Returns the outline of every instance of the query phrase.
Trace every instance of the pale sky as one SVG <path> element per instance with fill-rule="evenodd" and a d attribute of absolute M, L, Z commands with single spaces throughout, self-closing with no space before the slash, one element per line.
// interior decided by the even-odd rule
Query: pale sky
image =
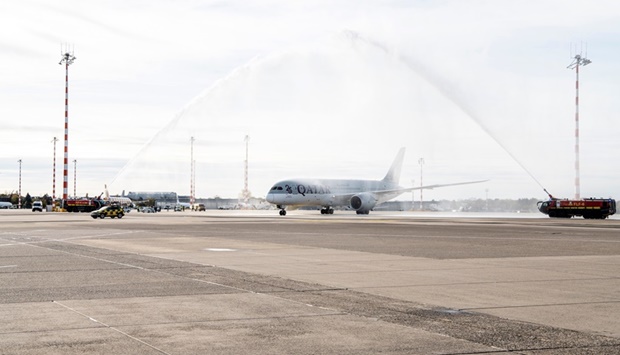
<path fill-rule="evenodd" d="M 542 186 L 558 197 L 574 197 L 575 70 L 566 69 L 577 52 L 588 57 L 593 63 L 580 69 L 581 197 L 620 197 L 620 169 L 615 160 L 620 134 L 620 2 L 603 0 L 585 1 L 536 0 L 516 1 L 419 0 L 403 1 L 198 1 L 62 1 L 11 0 L 0 2 L 0 133 L 0 193 L 18 190 L 18 160 L 22 158 L 22 194 L 52 195 L 53 137 L 58 137 L 56 160 L 56 196 L 62 196 L 65 66 L 59 64 L 62 44 L 68 43 L 77 58 L 69 68 L 69 195 L 73 195 L 73 160 L 77 160 L 77 195 L 98 195 L 107 183 L 112 194 L 133 191 L 174 191 L 188 196 L 190 187 L 190 138 L 195 137 L 196 197 L 237 197 L 243 186 L 245 135 L 250 135 L 249 186 L 254 196 L 263 197 L 276 180 L 299 177 L 382 179 L 400 147 L 407 148 L 400 185 L 420 184 L 421 157 L 424 185 L 488 179 L 488 183 L 424 191 L 424 199 L 504 198 L 545 198 Z"/>

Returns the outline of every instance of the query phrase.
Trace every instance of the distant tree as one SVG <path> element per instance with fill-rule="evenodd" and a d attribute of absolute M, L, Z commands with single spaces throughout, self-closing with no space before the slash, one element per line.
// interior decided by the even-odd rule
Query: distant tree
<path fill-rule="evenodd" d="M 41 199 L 44 206 L 45 207 L 49 205 L 53 205 L 53 201 L 52 197 L 47 194 L 45 194 Z"/>
<path fill-rule="evenodd" d="M 24 208 L 28 209 L 32 208 L 32 198 L 29 193 L 27 193 L 22 204 L 22 208 Z"/>

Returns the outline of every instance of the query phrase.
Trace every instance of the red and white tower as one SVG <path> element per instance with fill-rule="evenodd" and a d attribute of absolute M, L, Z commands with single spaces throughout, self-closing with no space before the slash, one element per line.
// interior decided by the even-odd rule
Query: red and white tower
<path fill-rule="evenodd" d="M 194 143 L 195 139 L 193 136 L 190 138 L 191 146 L 191 158 L 190 156 L 191 162 L 190 184 L 190 204 L 194 204 L 195 202 L 195 166 L 194 153 L 193 155 L 194 149 Z"/>
<path fill-rule="evenodd" d="M 61 61 L 59 63 L 60 65 L 65 64 L 66 74 L 65 79 L 65 114 L 64 137 L 64 156 L 63 179 L 63 200 L 66 200 L 68 195 L 68 129 L 68 70 L 69 66 L 73 63 L 76 58 L 73 54 L 74 53 L 67 50 L 62 55 Z"/>
<path fill-rule="evenodd" d="M 592 62 L 588 59 L 580 55 L 582 54 L 576 54 L 573 61 L 567 68 L 570 69 L 575 69 L 576 75 L 576 80 L 575 89 L 576 87 L 575 105 L 576 109 L 575 114 L 575 181 L 575 199 L 580 199 L 580 170 L 579 149 L 580 151 L 579 142 L 579 67 L 587 65 Z"/>
<path fill-rule="evenodd" d="M 249 189 L 248 167 L 249 151 L 249 142 L 250 138 L 247 134 L 244 139 L 246 146 L 246 155 L 244 163 L 244 188 L 242 192 L 242 195 L 243 201 L 247 208 L 247 205 L 251 196 L 251 193 Z"/>
<path fill-rule="evenodd" d="M 22 159 L 20 159 L 18 160 L 19 166 L 19 176 L 18 195 L 18 209 L 21 209 L 21 189 L 22 181 L 21 177 L 22 165 Z"/>
<path fill-rule="evenodd" d="M 73 160 L 74 168 L 74 181 L 73 179 L 74 185 L 74 192 L 73 197 L 77 199 L 76 187 L 77 175 L 77 160 Z"/>
<path fill-rule="evenodd" d="M 56 142 L 58 141 L 57 137 L 54 137 L 52 141 L 54 145 L 53 154 L 53 192 L 52 199 L 55 200 L 56 198 L 55 194 L 56 184 Z"/>

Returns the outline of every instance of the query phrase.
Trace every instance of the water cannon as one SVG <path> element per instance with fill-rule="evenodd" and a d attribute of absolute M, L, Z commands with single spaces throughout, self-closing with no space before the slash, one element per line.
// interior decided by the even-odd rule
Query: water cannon
<path fill-rule="evenodd" d="M 550 200 L 558 200 L 558 199 L 553 197 L 545 188 L 543 188 L 544 192 L 548 195 Z"/>

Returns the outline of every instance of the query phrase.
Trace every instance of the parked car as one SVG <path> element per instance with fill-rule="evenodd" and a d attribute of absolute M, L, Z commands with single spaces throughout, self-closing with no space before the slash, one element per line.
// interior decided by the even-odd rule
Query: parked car
<path fill-rule="evenodd" d="M 32 203 L 32 211 L 35 212 L 35 211 L 42 212 L 43 210 L 43 205 L 41 201 L 35 201 L 33 202 Z"/>

